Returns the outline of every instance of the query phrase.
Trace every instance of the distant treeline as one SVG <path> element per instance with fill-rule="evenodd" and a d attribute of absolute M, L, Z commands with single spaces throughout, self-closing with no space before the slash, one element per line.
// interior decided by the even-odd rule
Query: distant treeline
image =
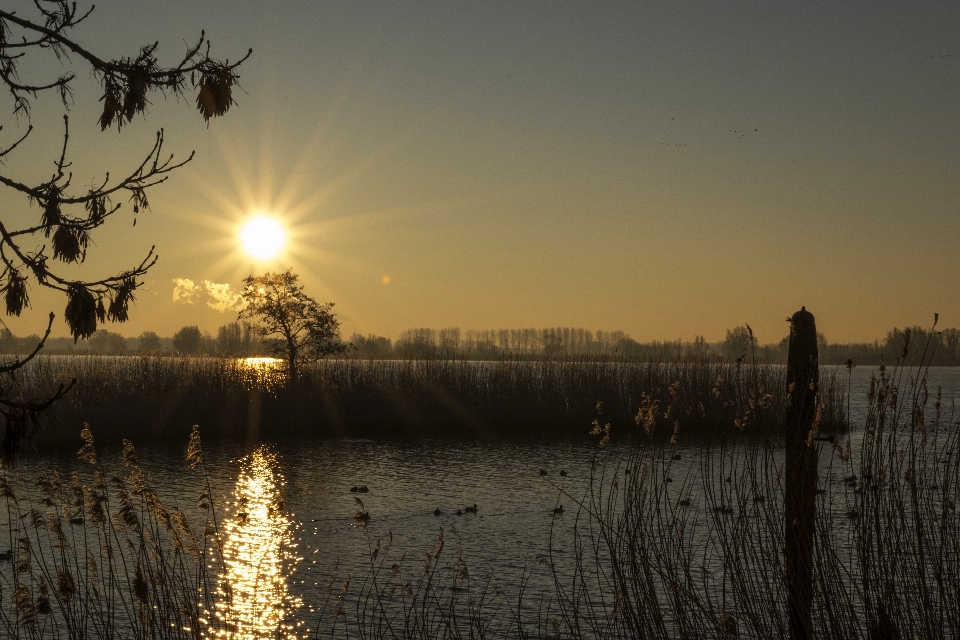
<path fill-rule="evenodd" d="M 628 361 L 667 362 L 733 361 L 739 358 L 754 358 L 760 363 L 783 364 L 787 360 L 788 336 L 777 343 L 761 345 L 746 325 L 727 330 L 724 341 L 709 343 L 700 335 L 693 340 L 638 342 L 622 331 L 591 331 L 587 329 L 566 327 L 539 329 L 462 330 L 456 327 L 439 329 L 421 328 L 405 330 L 394 340 L 385 336 L 353 334 L 349 340 L 353 346 L 347 357 L 367 359 L 453 359 L 476 360 L 521 359 L 576 359 L 593 358 Z M 184 326 L 171 337 L 161 337 L 150 330 L 134 338 L 99 329 L 89 340 L 75 344 L 71 338 L 50 338 L 43 351 L 49 355 L 219 355 L 237 357 L 265 355 L 268 351 L 247 323 L 232 322 L 219 327 L 216 337 L 204 332 L 196 326 Z M 913 327 L 891 330 L 882 341 L 858 343 L 829 343 L 823 334 L 818 334 L 821 365 L 844 365 L 849 359 L 859 365 L 873 366 L 882 361 L 891 363 L 902 354 L 909 334 L 909 353 L 916 357 L 926 352 L 926 361 L 935 366 L 960 366 L 960 330 L 953 328 L 940 331 Z M 37 334 L 18 338 L 5 328 L 0 331 L 0 354 L 22 354 L 31 352 L 40 340 Z"/>
<path fill-rule="evenodd" d="M 49 338 L 42 351 L 46 355 L 199 355 L 214 356 L 219 355 L 237 357 L 264 355 L 267 351 L 259 338 L 252 332 L 249 323 L 232 322 L 219 327 L 216 337 L 204 332 L 194 325 L 183 327 L 171 337 L 162 337 L 151 331 L 143 332 L 139 337 L 126 337 L 104 329 L 97 330 L 88 340 L 76 342 L 71 338 Z M 32 352 L 40 341 L 40 335 L 14 336 L 9 329 L 3 328 L 0 332 L 0 354 L 24 354 Z"/>
<path fill-rule="evenodd" d="M 709 343 L 700 335 L 693 340 L 638 342 L 622 331 L 592 331 L 581 328 L 470 330 L 463 332 L 458 328 L 433 329 L 422 328 L 403 331 L 395 341 L 383 336 L 354 334 L 349 338 L 355 349 L 353 355 L 360 358 L 409 359 L 457 358 L 470 360 L 513 359 L 567 359 L 596 358 L 631 361 L 670 362 L 733 361 L 739 358 L 755 358 L 759 363 L 786 364 L 789 338 L 785 337 L 777 343 L 761 345 L 746 325 L 727 330 L 724 341 Z M 824 365 L 844 365 L 851 359 L 855 364 L 877 365 L 881 360 L 892 363 L 902 352 L 910 334 L 910 354 L 932 353 L 931 365 L 960 366 L 960 330 L 954 329 L 933 332 L 919 327 L 891 330 L 882 341 L 840 344 L 829 343 L 823 334 L 818 334 L 820 363 Z"/>

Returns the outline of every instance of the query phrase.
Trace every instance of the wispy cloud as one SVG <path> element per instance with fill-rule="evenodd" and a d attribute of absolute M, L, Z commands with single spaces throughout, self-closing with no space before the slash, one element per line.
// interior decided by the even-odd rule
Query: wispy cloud
<path fill-rule="evenodd" d="M 174 278 L 173 301 L 192 304 L 201 292 L 201 288 L 191 280 L 186 278 Z"/>
<path fill-rule="evenodd" d="M 212 299 L 207 301 L 207 305 L 216 310 L 222 313 L 226 311 L 240 311 L 245 305 L 242 300 L 240 294 L 232 292 L 228 283 L 218 284 L 204 279 L 203 284 L 208 295 Z"/>

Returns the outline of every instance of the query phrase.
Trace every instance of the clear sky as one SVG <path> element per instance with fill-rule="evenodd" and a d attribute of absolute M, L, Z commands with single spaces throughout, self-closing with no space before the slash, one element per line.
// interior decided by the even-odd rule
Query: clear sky
<path fill-rule="evenodd" d="M 138 47 L 159 40 L 161 61 L 172 65 L 205 28 L 216 57 L 236 59 L 252 46 L 254 55 L 240 68 L 242 88 L 230 113 L 206 127 L 192 103 L 154 96 L 149 113 L 118 132 L 98 130 L 98 85 L 80 66 L 70 124 L 75 185 L 88 185 L 105 171 L 123 174 L 164 126 L 168 151 L 196 159 L 148 194 L 153 208 L 132 227 L 132 210 L 98 234 L 82 274 L 99 275 L 137 263 L 153 243 L 161 256 L 125 325 L 106 326 L 130 337 L 151 329 L 165 336 L 190 323 L 213 333 L 236 312 L 215 309 L 202 283 L 228 284 L 235 292 L 246 274 L 294 267 L 315 299 L 335 302 L 346 336 L 355 331 L 393 336 L 409 327 L 509 328 L 563 326 L 624 330 L 637 340 L 722 338 L 725 329 L 748 322 L 765 343 L 786 335 L 785 317 L 806 304 L 830 341 L 874 340 L 896 325 L 929 324 L 937 311 L 944 326 L 960 326 L 958 251 L 960 240 L 960 2 L 527 2 L 429 3 L 212 0 L 104 1 L 75 36 L 104 58 L 135 54 Z M 45 179 L 59 151 L 62 110 L 53 96 L 34 100 L 37 136 L 0 170 L 22 181 Z M 279 217 L 291 235 L 290 249 L 271 262 L 257 262 L 238 250 L 238 226 L 259 210 Z M 65 300 L 32 288 L 33 312 L 8 324 L 18 334 L 37 332 L 50 309 L 58 313 L 57 335 L 67 335 L 62 316 Z M 3 219 L 40 214 L 8 190 L 1 195 Z M 174 302 L 174 279 L 188 279 L 200 288 L 192 303 Z M 20 128 L 4 95 L 3 137 Z M 51 77 L 61 71 L 55 61 L 36 70 Z M 24 16 L 32 3 L 11 0 Z"/>

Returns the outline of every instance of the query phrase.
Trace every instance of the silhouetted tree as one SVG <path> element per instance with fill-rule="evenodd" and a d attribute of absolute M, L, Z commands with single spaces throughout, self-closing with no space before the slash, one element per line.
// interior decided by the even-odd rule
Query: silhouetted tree
<path fill-rule="evenodd" d="M 173 348 L 183 354 L 187 354 L 191 355 L 200 353 L 202 348 L 203 336 L 199 328 L 195 325 L 191 325 L 182 328 L 173 335 Z"/>
<path fill-rule="evenodd" d="M 450 328 L 444 328 L 439 331 L 438 338 L 438 346 L 442 355 L 447 358 L 456 357 L 460 349 L 460 340 L 461 332 L 458 326 Z"/>
<path fill-rule="evenodd" d="M 757 340 L 748 326 L 744 325 L 727 330 L 725 339 L 720 346 L 722 355 L 729 360 L 734 360 L 740 357 L 747 357 L 752 347 L 757 347 Z"/>
<path fill-rule="evenodd" d="M 216 340 L 216 351 L 221 354 L 228 355 L 235 355 L 239 353 L 242 345 L 242 331 L 239 322 L 233 322 L 219 327 Z"/>
<path fill-rule="evenodd" d="M 248 355 L 257 351 L 259 339 L 254 334 L 251 324 L 247 322 L 241 323 L 233 322 L 221 326 L 218 330 L 216 341 L 215 351 L 223 355 L 236 356 Z"/>
<path fill-rule="evenodd" d="M 340 324 L 333 312 L 333 303 L 321 304 L 306 294 L 297 282 L 300 278 L 291 268 L 281 273 L 268 273 L 261 276 L 248 276 L 243 280 L 244 288 L 241 294 L 246 305 L 236 318 L 240 320 L 250 320 L 253 333 L 265 339 L 274 356 L 287 360 L 287 370 L 293 382 L 297 379 L 302 365 L 342 353 L 352 346 L 340 339 Z"/>
<path fill-rule="evenodd" d="M 687 351 L 689 358 L 696 362 L 704 362 L 708 360 L 709 356 L 709 348 L 704 337 L 700 335 L 696 335 L 693 341 L 689 346 Z"/>
<path fill-rule="evenodd" d="M 153 353 L 158 352 L 161 348 L 161 339 L 154 331 L 145 331 L 138 337 L 140 351 L 146 353 Z"/>
<path fill-rule="evenodd" d="M 7 327 L 3 327 L 0 331 L 0 353 L 5 354 L 12 354 L 16 353 L 17 343 L 17 339 Z"/>
<path fill-rule="evenodd" d="M 416 328 L 402 331 L 396 341 L 396 351 L 405 358 L 421 359 L 434 358 L 438 356 L 437 333 L 435 330 L 428 328 Z"/>
<path fill-rule="evenodd" d="M 120 334 L 101 329 L 95 332 L 89 340 L 90 349 L 95 353 L 102 355 L 120 355 L 126 351 L 126 339 Z"/>
<path fill-rule="evenodd" d="M 8 315 L 19 316 L 29 305 L 30 283 L 61 291 L 67 299 L 64 315 L 74 341 L 92 336 L 100 323 L 125 321 L 141 277 L 157 261 L 153 247 L 138 265 L 111 276 L 90 280 L 69 275 L 56 264 L 79 265 L 86 261 L 92 232 L 105 224 L 121 208 L 120 197 L 127 197 L 135 215 L 149 206 L 146 189 L 166 180 L 170 172 L 190 161 L 163 155 L 164 132 L 159 130 L 152 147 L 139 165 L 86 187 L 73 188 L 68 152 L 69 120 L 64 114 L 63 142 L 50 179 L 36 184 L 0 174 L 0 184 L 37 207 L 40 219 L 15 228 L 8 211 L 0 211 L 0 288 Z M 151 95 L 184 96 L 189 88 L 197 90 L 197 106 L 205 120 L 224 114 L 233 103 L 232 90 L 238 79 L 236 69 L 247 57 L 233 64 L 209 58 L 209 43 L 202 35 L 175 67 L 160 67 L 156 55 L 158 43 L 143 46 L 136 55 L 112 60 L 103 59 L 71 37 L 73 28 L 91 16 L 93 8 L 83 11 L 67 0 L 39 0 L 21 4 L 23 11 L 8 11 L 8 2 L 0 10 L 0 79 L 12 101 L 13 118 L 30 120 L 31 99 L 55 91 L 66 111 L 71 104 L 76 76 L 73 70 L 73 60 L 100 84 L 103 111 L 99 119 L 100 130 L 122 126 L 146 110 Z M 16 399 L 7 392 L 0 394 L 0 411 L 5 425 L 0 451 L 7 460 L 15 455 L 30 431 L 38 425 L 41 413 L 69 389 L 71 382 L 46 399 Z M 29 355 L 0 364 L 0 374 L 15 372 L 37 354 L 49 336 L 55 315 L 50 312 L 46 332 Z M 0 161 L 5 161 L 33 132 L 33 125 L 0 142 Z M 48 62 L 52 51 L 57 61 L 51 69 Z M 13 199 L 6 195 L 2 200 L 5 206 Z M 24 163 L 6 165 L 18 169 Z M 34 240 L 40 233 L 44 241 Z"/>
<path fill-rule="evenodd" d="M 354 347 L 356 351 L 356 355 L 360 357 L 377 358 L 388 358 L 394 356 L 394 351 L 391 339 L 386 337 L 369 334 L 365 336 L 355 332 L 350 338 L 350 342 Z"/>
<path fill-rule="evenodd" d="M 290 379 L 295 381 L 303 364 L 317 361 L 327 356 L 343 353 L 352 346 L 342 341 L 339 332 L 339 323 L 333 312 L 333 303 L 320 304 L 304 293 L 302 286 L 296 283 L 300 277 L 289 269 L 282 273 L 268 273 L 262 276 L 248 276 L 244 281 L 245 286 L 241 295 L 246 306 L 238 315 L 238 320 L 250 320 L 252 331 L 266 340 L 268 346 L 275 356 L 286 360 Z"/>

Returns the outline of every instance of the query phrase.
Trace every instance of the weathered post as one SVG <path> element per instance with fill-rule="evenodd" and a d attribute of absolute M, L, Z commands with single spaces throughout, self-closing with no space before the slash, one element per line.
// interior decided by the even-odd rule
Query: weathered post
<path fill-rule="evenodd" d="M 813 588 L 813 542 L 815 522 L 815 502 L 817 478 L 817 449 L 812 431 L 816 408 L 816 397 L 819 377 L 817 335 L 814 316 L 803 307 L 791 317 L 787 374 L 788 396 L 785 424 L 786 428 L 784 505 L 785 511 L 785 559 L 789 636 L 790 640 L 808 640 L 813 638 L 811 611 Z"/>

